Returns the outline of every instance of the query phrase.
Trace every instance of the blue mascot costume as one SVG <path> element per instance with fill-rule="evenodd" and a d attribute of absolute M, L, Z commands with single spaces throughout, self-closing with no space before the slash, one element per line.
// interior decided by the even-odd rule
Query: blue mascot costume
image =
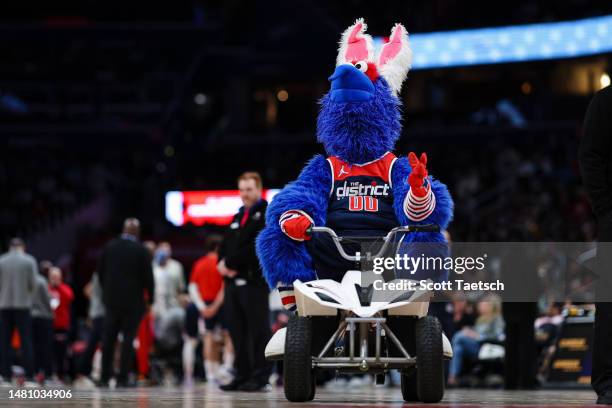
<path fill-rule="evenodd" d="M 258 255 L 269 286 L 278 288 L 285 307 L 290 310 L 296 309 L 291 284 L 297 279 L 304 281 L 327 278 L 340 280 L 344 272 L 352 268 L 337 257 L 328 239 L 308 236 L 307 231 L 310 226 L 327 226 L 334 229 L 340 236 L 383 236 L 392 228 L 402 225 L 435 224 L 446 230 L 452 217 L 453 203 L 446 186 L 430 176 L 427 170 L 427 157 L 424 152 L 419 158 L 413 153 L 399 159 L 391 152 L 401 132 L 401 103 L 398 96 L 411 64 L 412 55 L 405 28 L 399 24 L 395 25 L 387 42 L 375 56 L 372 38 L 367 34 L 365 22 L 360 18 L 342 34 L 335 72 L 330 78 L 331 89 L 322 99 L 317 125 L 317 138 L 323 145 L 328 156 L 317 155 L 308 162 L 297 179 L 286 186 L 274 198 L 267 210 L 265 228 L 258 237 L 256 245 Z M 437 232 L 421 232 L 406 235 L 404 242 L 445 242 L 444 234 Z"/>

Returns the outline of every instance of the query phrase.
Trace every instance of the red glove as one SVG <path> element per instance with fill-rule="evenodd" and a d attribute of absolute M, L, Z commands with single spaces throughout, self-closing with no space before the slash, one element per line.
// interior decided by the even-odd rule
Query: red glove
<path fill-rule="evenodd" d="M 427 157 L 426 153 L 422 153 L 419 160 L 414 152 L 410 152 L 408 156 L 409 163 L 412 169 L 411 173 L 408 177 L 408 182 L 410 185 L 412 192 L 415 197 L 424 197 L 429 191 L 423 186 L 425 178 L 429 175 L 426 167 L 427 161 Z"/>
<path fill-rule="evenodd" d="M 282 214 L 279 220 L 279 224 L 282 231 L 290 238 L 297 241 L 302 241 L 312 239 L 307 233 L 307 231 L 314 223 L 311 217 L 303 211 L 299 210 L 289 210 Z"/>

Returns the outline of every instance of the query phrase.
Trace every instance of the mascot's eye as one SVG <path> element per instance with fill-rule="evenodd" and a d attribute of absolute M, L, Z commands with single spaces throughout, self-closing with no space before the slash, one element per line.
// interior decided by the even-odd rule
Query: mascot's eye
<path fill-rule="evenodd" d="M 359 61 L 354 64 L 354 65 L 357 69 L 364 73 L 367 71 L 368 67 L 367 63 L 364 61 Z"/>

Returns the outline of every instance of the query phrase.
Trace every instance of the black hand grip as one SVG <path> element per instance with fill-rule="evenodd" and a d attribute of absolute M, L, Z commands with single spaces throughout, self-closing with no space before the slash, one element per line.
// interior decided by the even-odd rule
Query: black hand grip
<path fill-rule="evenodd" d="M 440 228 L 439 225 L 433 224 L 428 224 L 424 225 L 414 225 L 409 227 L 410 232 L 440 232 Z"/>

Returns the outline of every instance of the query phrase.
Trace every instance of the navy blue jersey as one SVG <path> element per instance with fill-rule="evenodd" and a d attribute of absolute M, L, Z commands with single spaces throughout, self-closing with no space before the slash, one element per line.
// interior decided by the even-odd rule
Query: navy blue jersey
<path fill-rule="evenodd" d="M 336 157 L 327 158 L 332 174 L 332 184 L 329 197 L 326 226 L 335 230 L 339 236 L 352 237 L 382 237 L 399 224 L 393 208 L 393 196 L 391 180 L 391 172 L 396 156 L 388 152 L 379 159 L 362 165 L 349 164 Z M 341 258 L 334 244 L 326 234 L 315 234 L 312 240 L 307 241 L 307 246 L 314 262 L 318 278 L 340 279 L 345 271 L 349 269 L 360 269 L 360 265 L 352 263 Z M 361 250 L 359 244 L 354 242 L 348 242 L 343 245 L 347 253 L 351 254 Z"/>
<path fill-rule="evenodd" d="M 336 157 L 328 158 L 332 173 L 332 187 L 330 193 L 327 215 L 327 226 L 345 235 L 383 235 L 399 224 L 393 208 L 393 195 L 391 181 L 391 171 L 396 158 L 391 152 L 387 153 L 377 160 L 361 165 L 349 164 Z"/>

